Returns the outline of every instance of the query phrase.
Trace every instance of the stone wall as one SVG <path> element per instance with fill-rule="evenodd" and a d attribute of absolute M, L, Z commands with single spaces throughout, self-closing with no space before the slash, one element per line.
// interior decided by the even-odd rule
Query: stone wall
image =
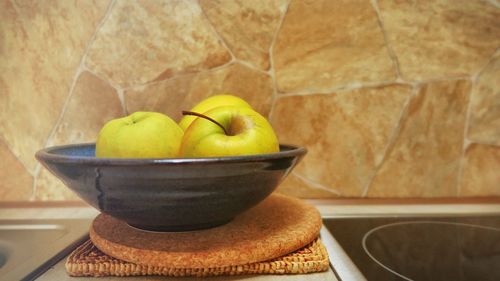
<path fill-rule="evenodd" d="M 413 1 L 375 0 L 284 0 L 224 1 L 205 0 L 87 1 L 24 1 L 0 0 L 0 162 L 0 200 L 73 200 L 78 199 L 34 159 L 34 153 L 41 148 L 53 145 L 94 141 L 100 128 L 106 121 L 139 110 L 160 111 L 179 121 L 181 111 L 210 95 L 226 92 L 241 96 L 272 122 L 282 142 L 307 146 L 309 153 L 297 168 L 280 187 L 281 192 L 307 198 L 354 197 L 421 197 L 500 196 L 500 15 L 499 1 L 461 0 Z"/>

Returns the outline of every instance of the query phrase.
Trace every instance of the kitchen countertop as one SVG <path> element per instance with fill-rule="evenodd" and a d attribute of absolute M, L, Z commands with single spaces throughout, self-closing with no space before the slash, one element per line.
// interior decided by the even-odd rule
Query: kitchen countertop
<path fill-rule="evenodd" d="M 393 215 L 403 216 L 413 214 L 473 214 L 500 213 L 500 199 L 495 198 L 491 199 L 483 199 L 461 200 L 456 199 L 446 200 L 362 200 L 305 200 L 317 207 L 323 217 L 368 216 Z M 73 204 L 4 204 L 0 204 L 0 220 L 41 219 L 93 218 L 98 214 L 97 210 L 79 203 Z M 309 280 L 317 281 L 330 280 L 337 280 L 332 269 L 326 272 L 303 275 L 286 275 L 236 276 L 205 278 L 203 280 L 254 280 L 258 281 Z M 65 259 L 63 259 L 36 280 L 51 280 L 95 280 L 92 278 L 79 278 L 69 277 L 66 273 L 64 266 Z M 197 278 L 176 278 L 154 277 L 127 277 L 127 280 L 200 280 Z M 335 248 L 327 246 L 333 264 L 342 263 L 345 257 L 336 254 Z M 114 278 L 100 278 L 97 280 L 118 280 Z"/>

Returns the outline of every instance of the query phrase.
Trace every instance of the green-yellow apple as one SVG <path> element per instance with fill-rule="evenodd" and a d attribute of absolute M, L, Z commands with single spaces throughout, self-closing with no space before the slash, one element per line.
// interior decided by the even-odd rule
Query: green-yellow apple
<path fill-rule="evenodd" d="M 190 110 L 192 112 L 203 113 L 212 109 L 216 107 L 223 106 L 239 106 L 251 108 L 251 107 L 247 102 L 240 98 L 232 95 L 226 94 L 221 95 L 217 95 L 209 97 L 203 100 Z M 180 127 L 185 131 L 189 126 L 197 117 L 190 115 L 185 115 L 179 123 Z"/>
<path fill-rule="evenodd" d="M 122 118 L 114 119 L 105 124 L 99 133 L 96 145 L 96 156 L 106 158 L 161 158 L 176 157 L 178 153 L 183 134 L 183 130 L 179 127 L 177 123 L 167 116 L 163 114 L 155 112 L 136 112 L 128 116 Z"/>
<path fill-rule="evenodd" d="M 201 114 L 186 111 L 182 114 L 195 114 L 199 116 L 188 128 L 184 133 L 179 154 L 180 157 L 206 157 L 229 156 L 258 154 L 279 152 L 279 143 L 273 129 L 267 120 L 261 115 L 249 107 L 227 106 L 220 106 Z"/>

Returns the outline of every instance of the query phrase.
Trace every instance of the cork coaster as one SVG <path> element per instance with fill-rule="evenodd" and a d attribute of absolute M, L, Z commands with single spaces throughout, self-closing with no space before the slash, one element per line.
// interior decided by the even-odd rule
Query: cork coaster
<path fill-rule="evenodd" d="M 300 274 L 327 271 L 329 267 L 329 260 L 327 251 L 319 238 L 305 247 L 284 256 L 269 261 L 233 266 L 209 268 L 174 268 L 145 265 L 139 265 L 119 260 L 107 255 L 102 252 L 89 240 L 73 251 L 67 259 L 65 266 L 67 271 L 70 276 L 78 277 L 131 276 L 143 276 L 150 275 L 180 277 L 203 277 L 227 275 L 266 274 Z"/>
<path fill-rule="evenodd" d="M 90 229 L 90 238 L 97 248 L 108 255 L 123 261 L 139 265 L 173 268 L 217 268 L 248 264 L 275 259 L 297 250 L 309 244 L 318 237 L 322 223 L 319 212 L 313 207 L 298 199 L 276 194 L 272 194 L 260 204 L 237 217 L 231 222 L 225 225 L 205 230 L 186 232 L 152 232 L 136 229 L 123 222 L 103 214 L 99 215 L 94 221 Z"/>

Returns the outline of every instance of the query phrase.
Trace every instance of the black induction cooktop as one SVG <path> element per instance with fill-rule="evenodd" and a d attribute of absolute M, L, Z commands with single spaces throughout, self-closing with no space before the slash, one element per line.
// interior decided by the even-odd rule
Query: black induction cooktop
<path fill-rule="evenodd" d="M 500 280 L 500 216 L 486 216 L 410 217 L 382 217 L 346 218 L 330 218 L 324 219 L 324 224 L 344 251 L 366 280 L 406 280 L 425 281 L 430 280 L 463 281 L 468 280 L 477 281 Z"/>

